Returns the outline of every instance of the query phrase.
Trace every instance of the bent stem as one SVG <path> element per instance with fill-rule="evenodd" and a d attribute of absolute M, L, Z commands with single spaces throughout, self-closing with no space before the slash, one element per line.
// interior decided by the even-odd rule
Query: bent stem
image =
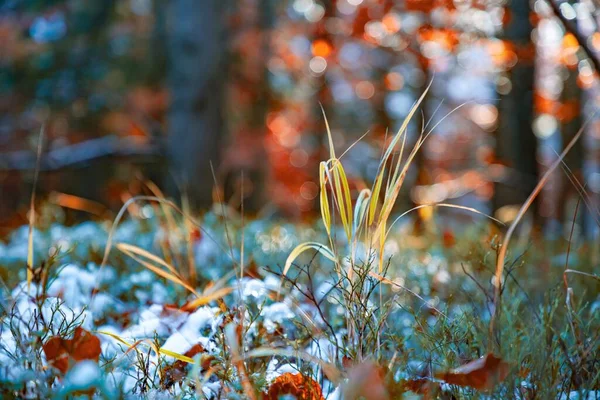
<path fill-rule="evenodd" d="M 534 189 L 520 209 L 516 217 L 508 229 L 504 239 L 500 245 L 496 265 L 495 277 L 493 282 L 495 287 L 494 304 L 494 311 L 490 320 L 489 328 L 490 342 L 490 347 L 493 341 L 496 328 L 495 324 L 500 312 L 501 290 L 502 285 L 501 281 L 503 274 L 507 250 L 510 240 L 515 231 L 518 224 L 541 191 L 554 171 L 561 163 L 566 155 L 572 148 L 582 135 L 588 122 L 586 122 L 579 130 L 562 152 L 559 157 L 555 160 L 542 177 Z"/>

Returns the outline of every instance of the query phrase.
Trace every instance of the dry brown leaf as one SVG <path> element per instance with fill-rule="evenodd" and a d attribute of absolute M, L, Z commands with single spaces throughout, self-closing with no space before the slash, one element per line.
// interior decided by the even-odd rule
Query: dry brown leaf
<path fill-rule="evenodd" d="M 370 400 L 389 400 L 390 398 L 384 379 L 385 375 L 384 370 L 379 366 L 373 362 L 364 362 L 349 369 L 348 374 L 348 380 L 343 389 L 344 394 L 343 398 L 349 400 L 361 399 Z"/>
<path fill-rule="evenodd" d="M 168 389 L 176 383 L 182 382 L 183 379 L 187 376 L 189 363 L 177 359 L 172 365 L 165 367 L 163 375 L 161 378 L 161 384 L 163 388 Z M 192 358 L 198 354 L 205 352 L 205 349 L 199 342 L 183 354 L 186 356 Z M 209 370 L 211 358 L 203 358 L 201 361 L 201 365 L 204 370 Z"/>
<path fill-rule="evenodd" d="M 415 379 L 408 380 L 401 382 L 402 389 L 405 391 L 410 391 L 423 396 L 423 399 L 432 399 L 437 392 L 439 388 L 440 384 L 428 378 L 417 378 Z"/>
<path fill-rule="evenodd" d="M 468 386 L 480 390 L 488 390 L 492 388 L 497 384 L 501 382 L 507 377 L 509 370 L 509 364 L 501 359 L 490 353 L 483 357 L 468 363 L 450 371 L 436 374 L 436 378 L 445 381 L 446 383 L 461 386 Z"/>
<path fill-rule="evenodd" d="M 101 351 L 100 340 L 93 334 L 78 326 L 75 330 L 73 339 L 65 339 L 60 336 L 54 336 L 47 340 L 43 347 L 44 354 L 50 365 L 58 369 L 64 374 L 69 370 L 72 361 L 76 362 L 84 360 L 93 360 L 98 362 Z"/>

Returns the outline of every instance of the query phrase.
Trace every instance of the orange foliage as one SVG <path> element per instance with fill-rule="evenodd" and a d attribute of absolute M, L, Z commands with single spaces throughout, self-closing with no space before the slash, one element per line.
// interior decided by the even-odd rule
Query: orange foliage
<path fill-rule="evenodd" d="M 562 122 L 568 122 L 577 117 L 580 113 L 581 109 L 579 101 L 575 99 L 568 100 L 563 103 L 557 100 L 547 98 L 537 92 L 534 96 L 534 108 L 537 113 L 552 114 Z"/>
<path fill-rule="evenodd" d="M 391 72 L 387 74 L 386 75 L 384 81 L 385 81 L 385 85 L 388 90 L 401 90 L 404 85 L 404 79 L 402 75 L 400 73 L 396 72 Z"/>
<path fill-rule="evenodd" d="M 400 25 L 400 20 L 397 15 L 396 15 L 392 13 L 388 13 L 383 17 L 382 22 L 385 28 L 388 32 L 394 33 L 400 30 L 401 26 Z"/>
<path fill-rule="evenodd" d="M 562 47 L 560 55 L 560 62 L 565 65 L 570 69 L 575 70 L 577 67 L 579 60 L 577 56 L 577 52 L 579 48 L 579 43 L 576 37 L 570 33 L 566 33 L 563 39 Z"/>
<path fill-rule="evenodd" d="M 433 398 L 433 394 L 439 389 L 440 384 L 427 378 L 416 378 L 418 379 L 407 380 L 402 382 L 402 386 L 405 391 L 410 391 L 419 394 L 423 395 L 423 399 L 429 399 Z"/>
<path fill-rule="evenodd" d="M 429 27 L 424 27 L 419 30 L 419 38 L 420 42 L 432 41 L 436 42 L 440 44 L 449 51 L 453 51 L 456 46 L 458 45 L 459 41 L 457 32 L 453 30 L 444 28 L 440 29 L 436 29 Z"/>
<path fill-rule="evenodd" d="M 266 400 L 276 400 L 285 395 L 292 395 L 298 400 L 324 400 L 324 399 L 320 385 L 313 379 L 300 373 L 295 374 L 291 373 L 284 373 L 278 377 L 273 381 L 263 399 Z"/>
<path fill-rule="evenodd" d="M 326 57 L 331 54 L 332 49 L 331 45 L 325 40 L 321 39 L 317 39 L 319 40 L 315 40 L 312 44 L 312 51 L 314 56 Z"/>
<path fill-rule="evenodd" d="M 361 6 L 358 10 L 355 18 L 353 22 L 352 32 L 353 36 L 362 37 L 365 31 L 365 26 L 370 19 L 369 14 L 369 9 L 365 6 Z"/>
<path fill-rule="evenodd" d="M 72 339 L 65 339 L 59 336 L 53 336 L 43 344 L 43 350 L 47 360 L 51 366 L 58 369 L 64 374 L 68 371 L 73 362 L 77 362 L 85 360 L 93 360 L 98 362 L 101 351 L 100 340 L 94 335 L 80 327 L 76 327 L 75 331 Z"/>
<path fill-rule="evenodd" d="M 441 379 L 450 384 L 461 386 L 466 386 L 474 388 L 478 390 L 488 390 L 492 388 L 497 384 L 501 382 L 507 377 L 509 370 L 509 364 L 492 354 L 489 354 L 479 359 L 472 361 L 453 370 L 443 373 L 439 373 L 435 375 L 437 379 Z"/>
<path fill-rule="evenodd" d="M 592 38 L 591 42 L 592 46 L 596 51 L 600 51 L 600 32 L 596 32 L 592 35 Z"/>
<path fill-rule="evenodd" d="M 535 46 L 533 43 L 528 43 L 524 45 L 515 46 L 515 51 L 519 62 L 525 62 L 523 63 L 533 64 L 535 60 L 535 53 L 536 55 Z"/>
<path fill-rule="evenodd" d="M 367 361 L 354 366 L 348 370 L 348 381 L 344 388 L 344 398 L 354 399 L 363 398 L 374 400 L 389 400 L 390 398 L 385 382 L 385 377 L 386 373 L 385 369 L 373 362 Z"/>
<path fill-rule="evenodd" d="M 563 39 L 563 47 L 566 49 L 576 50 L 579 48 L 579 44 L 577 38 L 571 33 L 566 33 Z"/>
<path fill-rule="evenodd" d="M 405 6 L 407 11 L 418 11 L 428 13 L 434 9 L 443 7 L 449 10 L 455 10 L 454 0 L 405 0 Z"/>

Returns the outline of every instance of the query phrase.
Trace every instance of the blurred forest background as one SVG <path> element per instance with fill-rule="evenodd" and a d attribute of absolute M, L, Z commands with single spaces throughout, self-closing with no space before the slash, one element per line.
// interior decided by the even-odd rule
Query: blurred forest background
<path fill-rule="evenodd" d="M 422 112 L 411 121 L 410 140 L 415 140 L 421 131 L 432 132 L 412 169 L 404 195 L 405 205 L 444 202 L 463 204 L 507 219 L 526 198 L 544 171 L 581 128 L 585 133 L 545 188 L 532 216 L 551 238 L 569 233 L 575 209 L 579 209 L 575 233 L 591 239 L 599 236 L 597 217 L 600 206 L 600 87 L 598 79 L 600 52 L 600 2 L 596 0 L 207 0 L 4 0 L 0 4 L 0 225 L 4 231 L 17 224 L 26 224 L 41 126 L 45 123 L 38 192 L 52 203 L 101 216 L 120 207 L 129 196 L 152 192 L 144 182 L 149 179 L 178 199 L 183 192 L 196 207 L 206 207 L 217 194 L 238 209 L 243 190 L 246 212 L 302 218 L 315 212 L 318 201 L 318 161 L 326 158 L 327 147 L 322 105 L 340 153 L 368 132 L 343 158 L 353 184 L 357 190 L 372 182 L 386 138 L 397 130 L 418 97 L 432 81 Z M 222 189 L 215 193 L 210 161 Z"/>

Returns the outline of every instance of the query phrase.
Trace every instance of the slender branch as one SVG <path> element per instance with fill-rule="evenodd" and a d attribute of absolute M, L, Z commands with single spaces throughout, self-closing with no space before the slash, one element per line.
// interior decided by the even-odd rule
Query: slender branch
<path fill-rule="evenodd" d="M 161 144 L 155 143 L 138 143 L 134 139 L 126 137 L 122 138 L 114 136 L 107 136 L 89 140 L 83 142 L 51 150 L 42 155 L 40 162 L 40 171 L 54 171 L 83 164 L 98 159 L 111 156 L 129 157 L 136 156 L 161 156 L 163 153 Z M 33 170 L 36 165 L 36 158 L 35 153 L 27 151 L 17 151 L 1 154 L 0 161 L 0 171 L 22 171 Z"/>
<path fill-rule="evenodd" d="M 590 47 L 585 37 L 579 31 L 575 22 L 567 19 L 560 11 L 560 6 L 562 3 L 562 1 L 551 0 L 547 0 L 548 3 L 556 16 L 561 22 L 567 32 L 572 34 L 577 40 L 580 46 L 583 50 L 590 61 L 593 65 L 596 71 L 600 73 L 600 61 L 597 57 L 595 53 Z"/>

